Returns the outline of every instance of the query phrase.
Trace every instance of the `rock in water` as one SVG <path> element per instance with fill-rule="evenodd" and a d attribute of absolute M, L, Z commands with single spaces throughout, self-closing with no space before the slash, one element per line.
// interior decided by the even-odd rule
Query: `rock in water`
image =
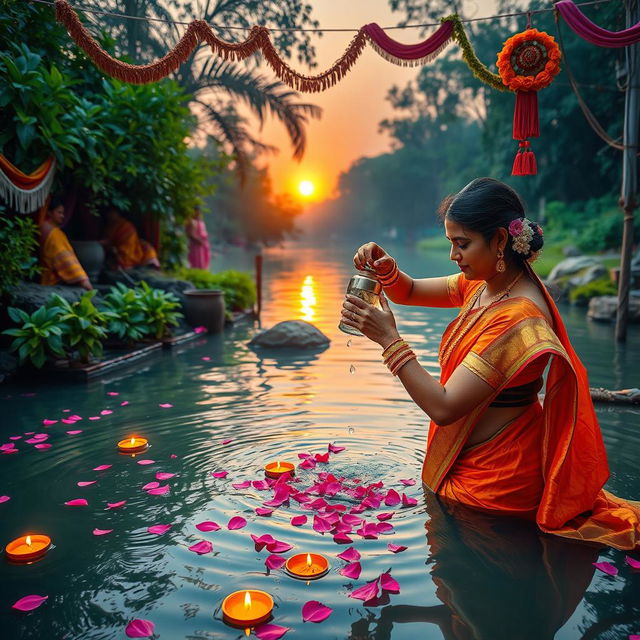
<path fill-rule="evenodd" d="M 257 335 L 249 342 L 249 346 L 253 347 L 276 348 L 301 348 L 310 349 L 327 347 L 331 340 L 312 324 L 301 320 L 293 320 L 291 321 L 283 321 Z"/>

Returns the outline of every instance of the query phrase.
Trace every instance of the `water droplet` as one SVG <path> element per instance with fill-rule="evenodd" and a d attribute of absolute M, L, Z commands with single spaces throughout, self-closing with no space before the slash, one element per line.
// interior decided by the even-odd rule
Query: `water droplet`
<path fill-rule="evenodd" d="M 347 347 L 350 347 L 352 344 L 352 339 L 349 339 L 346 344 Z"/>
<path fill-rule="evenodd" d="M 351 435 L 355 432 L 355 429 L 353 427 L 349 426 L 347 430 L 348 434 Z"/>
<path fill-rule="evenodd" d="M 356 369 L 354 365 L 352 363 L 349 370 L 351 374 L 355 373 L 356 371 Z"/>

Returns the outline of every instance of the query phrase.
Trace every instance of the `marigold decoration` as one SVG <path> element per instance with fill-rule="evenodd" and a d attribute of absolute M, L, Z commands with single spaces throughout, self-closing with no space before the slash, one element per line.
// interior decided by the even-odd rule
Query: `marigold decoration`
<path fill-rule="evenodd" d="M 516 100 L 513 123 L 513 138 L 520 141 L 512 169 L 512 175 L 535 175 L 537 171 L 536 159 L 527 138 L 539 137 L 539 124 L 537 91 L 548 86 L 561 69 L 559 63 L 561 56 L 560 49 L 552 36 L 534 29 L 528 29 L 509 38 L 498 56 L 497 66 L 504 85 L 516 93 Z"/>

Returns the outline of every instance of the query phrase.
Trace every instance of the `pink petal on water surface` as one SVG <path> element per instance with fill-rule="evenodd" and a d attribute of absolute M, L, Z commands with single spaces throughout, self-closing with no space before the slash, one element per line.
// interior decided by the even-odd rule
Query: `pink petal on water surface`
<path fill-rule="evenodd" d="M 262 507 L 258 507 L 255 509 L 255 513 L 259 516 L 264 516 L 266 517 L 272 515 L 274 509 L 270 509 Z"/>
<path fill-rule="evenodd" d="M 107 508 L 110 509 L 120 508 L 126 504 L 126 500 L 125 500 L 113 503 L 107 503 Z"/>
<path fill-rule="evenodd" d="M 381 574 L 379 578 L 380 582 L 380 586 L 382 590 L 387 592 L 396 594 L 400 592 L 400 585 L 396 580 L 392 578 L 390 572 L 386 572 Z"/>
<path fill-rule="evenodd" d="M 625 562 L 630 566 L 635 569 L 640 569 L 640 561 L 634 559 L 627 555 L 626 557 L 625 555 Z"/>
<path fill-rule="evenodd" d="M 640 640 L 640 635 L 629 635 L 628 638 L 628 640 Z"/>
<path fill-rule="evenodd" d="M 70 430 L 66 432 L 69 435 L 76 435 L 82 433 L 82 430 Z"/>
<path fill-rule="evenodd" d="M 0 503 L 3 503 L 8 501 L 12 498 L 9 497 L 11 496 L 4 495 L 0 496 Z"/>
<path fill-rule="evenodd" d="M 81 481 L 77 482 L 77 486 L 82 487 L 90 486 L 91 485 L 96 483 L 95 479 L 94 481 Z"/>
<path fill-rule="evenodd" d="M 205 356 L 201 357 L 201 359 L 202 361 L 206 361 L 207 362 L 211 360 L 212 359 L 208 356 Z"/>
<path fill-rule="evenodd" d="M 158 405 L 160 406 L 158 407 L 163 408 L 172 408 L 173 406 L 172 404 L 168 403 L 162 403 Z"/>
<path fill-rule="evenodd" d="M 256 536 L 253 534 L 250 535 L 254 542 L 256 550 L 260 551 L 268 544 L 275 542 L 275 539 L 269 534 L 264 534 L 260 536 Z"/>
<path fill-rule="evenodd" d="M 212 543 L 208 541 L 203 540 L 189 547 L 188 550 L 200 555 L 209 553 L 212 551 L 213 547 Z"/>
<path fill-rule="evenodd" d="M 38 438 L 33 437 L 25 440 L 24 442 L 28 444 L 36 444 L 42 441 Z M 3 445 L 2 444 L 3 450 L 8 449 L 13 449 L 15 445 L 12 444 L 14 443 L 9 443 L 5 445 Z"/>
<path fill-rule="evenodd" d="M 155 475 L 156 479 L 162 481 L 167 480 L 175 476 L 176 475 L 175 473 L 165 472 L 157 472 Z"/>
<path fill-rule="evenodd" d="M 142 638 L 151 637 L 154 633 L 155 626 L 153 622 L 143 619 L 134 619 L 128 623 L 125 629 L 126 635 L 131 638 Z"/>
<path fill-rule="evenodd" d="M 111 391 L 107 392 L 107 395 L 112 396 L 118 396 L 119 394 L 119 392 L 116 392 Z"/>
<path fill-rule="evenodd" d="M 170 529 L 172 525 L 171 524 L 168 524 L 164 525 L 154 525 L 147 527 L 147 531 L 152 534 L 161 535 L 165 533 Z"/>
<path fill-rule="evenodd" d="M 402 497 L 402 502 L 403 506 L 416 506 L 417 504 L 417 499 L 408 497 L 403 492 Z"/>
<path fill-rule="evenodd" d="M 64 503 L 67 506 L 88 506 L 88 502 L 85 498 L 81 498 L 79 499 L 73 499 Z"/>
<path fill-rule="evenodd" d="M 270 569 L 280 569 L 285 564 L 287 560 L 279 555 L 273 554 L 267 557 L 265 561 L 265 565 Z"/>
<path fill-rule="evenodd" d="M 618 575 L 618 570 L 615 566 L 608 562 L 595 562 L 597 563 L 592 563 L 597 569 L 609 575 L 614 576 Z"/>
<path fill-rule="evenodd" d="M 232 483 L 233 488 L 238 490 L 247 488 L 251 485 L 251 481 L 247 480 L 240 483 Z"/>
<path fill-rule="evenodd" d="M 219 471 L 215 472 L 211 472 L 211 475 L 215 478 L 225 478 L 228 474 L 230 472 L 226 471 Z"/>
<path fill-rule="evenodd" d="M 103 464 L 105 465 L 100 465 L 94 468 L 93 470 L 96 471 L 103 471 L 108 469 L 112 467 L 112 465 L 110 464 Z"/>
<path fill-rule="evenodd" d="M 360 562 L 352 562 L 343 567 L 339 572 L 343 576 L 353 579 L 358 579 L 361 573 L 361 566 Z"/>
<path fill-rule="evenodd" d="M 290 630 L 290 628 L 272 624 L 262 624 L 254 629 L 254 633 L 259 640 L 278 640 Z"/>
<path fill-rule="evenodd" d="M 48 449 L 52 447 L 52 445 L 47 443 L 45 443 L 35 444 L 34 448 L 41 450 L 43 450 Z"/>
<path fill-rule="evenodd" d="M 384 501 L 385 505 L 389 506 L 393 506 L 397 505 L 401 503 L 401 497 L 399 493 L 393 489 L 390 489 L 385 497 Z"/>
<path fill-rule="evenodd" d="M 14 609 L 25 612 L 34 610 L 41 606 L 43 602 L 47 600 L 49 596 L 32 595 L 28 595 L 21 598 L 15 602 L 12 606 Z"/>
<path fill-rule="evenodd" d="M 394 543 L 389 543 L 387 546 L 389 550 L 393 553 L 399 553 L 406 550 L 408 548 L 407 546 L 392 544 Z"/>
<path fill-rule="evenodd" d="M 112 529 L 104 529 L 94 528 L 93 532 L 92 532 L 94 536 L 101 536 L 106 535 L 112 532 L 114 530 Z"/>
<path fill-rule="evenodd" d="M 154 460 L 148 459 L 143 459 L 138 461 L 137 460 L 137 464 L 142 465 L 148 465 L 153 464 L 156 462 Z"/>
<path fill-rule="evenodd" d="M 323 621 L 329 617 L 334 610 L 324 605 L 318 601 L 313 600 L 305 603 L 302 608 L 302 615 L 303 621 L 318 623 Z"/>
<path fill-rule="evenodd" d="M 216 531 L 220 529 L 220 525 L 213 521 L 204 521 L 195 525 L 197 529 L 204 532 L 211 531 Z"/>
<path fill-rule="evenodd" d="M 76 421 L 82 420 L 82 417 L 76 414 L 69 416 L 69 419 Z"/>
<path fill-rule="evenodd" d="M 0 445 L 0 451 L 8 451 L 13 450 L 16 448 L 14 443 L 12 441 L 11 443 L 7 443 Z"/>
<path fill-rule="evenodd" d="M 163 495 L 167 494 L 170 490 L 170 486 L 168 485 L 163 485 L 149 490 L 146 492 L 150 495 Z"/>
<path fill-rule="evenodd" d="M 158 488 L 160 485 L 160 483 L 156 481 L 153 481 L 146 484 L 142 487 L 143 490 L 148 491 L 148 490 Z"/>
<path fill-rule="evenodd" d="M 346 533 L 339 533 L 333 536 L 333 541 L 338 544 L 349 544 L 353 542 L 353 539 L 349 537 Z"/>
<path fill-rule="evenodd" d="M 221 441 L 222 446 L 223 445 L 226 445 L 232 442 L 234 440 L 230 439 L 225 439 Z"/>
<path fill-rule="evenodd" d="M 360 553 L 353 547 L 350 547 L 336 556 L 348 562 L 353 562 L 359 560 L 361 557 Z"/>
<path fill-rule="evenodd" d="M 257 490 L 268 490 L 270 487 L 269 483 L 265 480 L 260 480 L 256 481 L 252 481 L 252 486 Z"/>
<path fill-rule="evenodd" d="M 243 517 L 239 516 L 235 516 L 230 519 L 226 527 L 230 530 L 236 530 L 246 527 L 247 521 Z"/>
<path fill-rule="evenodd" d="M 322 516 L 315 515 L 313 521 L 313 529 L 320 533 L 325 533 L 330 531 L 333 527 L 332 523 L 326 519 L 321 517 Z"/>
<path fill-rule="evenodd" d="M 316 466 L 316 462 L 310 458 L 308 458 L 298 465 L 302 469 L 311 469 L 315 467 Z"/>
<path fill-rule="evenodd" d="M 316 462 L 324 463 L 328 463 L 330 455 L 328 451 L 327 453 L 321 454 L 316 454 L 315 453 L 314 458 Z"/>
<path fill-rule="evenodd" d="M 292 549 L 293 545 L 287 543 L 282 541 L 274 540 L 274 541 L 266 545 L 267 550 L 271 553 L 283 553 Z"/>
<path fill-rule="evenodd" d="M 328 446 L 328 451 L 332 453 L 338 453 L 344 451 L 346 447 L 338 446 L 334 445 L 330 443 Z"/>
<path fill-rule="evenodd" d="M 302 526 L 306 523 L 308 519 L 306 515 L 302 515 L 298 516 L 292 517 L 290 522 L 292 526 Z"/>
<path fill-rule="evenodd" d="M 60 421 L 63 423 L 68 425 L 71 424 L 75 424 L 76 420 L 75 420 L 71 418 L 64 418 Z"/>
<path fill-rule="evenodd" d="M 366 584 L 356 589 L 349 594 L 349 597 L 361 600 L 365 602 L 374 598 L 378 597 L 378 592 L 379 578 L 374 581 Z"/>
<path fill-rule="evenodd" d="M 20 435 L 16 435 L 14 436 L 10 436 L 9 439 L 13 441 L 22 439 L 22 436 Z"/>
<path fill-rule="evenodd" d="M 199 334 L 207 333 L 208 331 L 206 327 L 204 326 L 198 326 L 193 329 L 194 333 Z"/>
<path fill-rule="evenodd" d="M 49 426 L 57 423 L 58 421 L 59 420 L 44 419 L 43 418 L 42 423 L 45 426 Z"/>
<path fill-rule="evenodd" d="M 400 479 L 400 481 L 403 485 L 408 486 L 414 486 L 416 482 L 416 480 L 414 479 Z"/>
<path fill-rule="evenodd" d="M 113 413 L 113 411 L 108 409 L 103 409 L 105 410 L 100 411 L 100 414 L 104 416 L 109 415 Z"/>
<path fill-rule="evenodd" d="M 127 406 L 129 403 L 129 401 L 124 401 L 120 403 L 120 406 Z"/>
<path fill-rule="evenodd" d="M 392 532 L 394 528 L 392 524 L 387 522 L 380 522 L 374 525 L 376 529 L 379 534 L 384 534 Z"/>
<path fill-rule="evenodd" d="M 393 516 L 395 512 L 387 512 L 385 513 L 381 513 L 376 515 L 376 518 L 381 521 L 385 521 L 391 519 Z"/>
<path fill-rule="evenodd" d="M 175 454 L 171 454 L 170 457 L 172 459 L 176 459 L 177 457 L 177 455 Z"/>
<path fill-rule="evenodd" d="M 100 416 L 90 416 L 88 419 L 91 421 L 96 421 L 101 419 Z"/>

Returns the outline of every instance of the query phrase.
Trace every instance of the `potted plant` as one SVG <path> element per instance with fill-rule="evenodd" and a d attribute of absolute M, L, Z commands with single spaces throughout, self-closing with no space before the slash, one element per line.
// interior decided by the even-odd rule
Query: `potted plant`
<path fill-rule="evenodd" d="M 128 287 L 121 283 L 117 283 L 103 299 L 102 309 L 107 314 L 107 333 L 122 344 L 130 347 L 151 333 L 151 328 L 147 320 L 143 305 L 137 290 Z"/>
<path fill-rule="evenodd" d="M 137 293 L 145 319 L 145 323 L 149 328 L 149 332 L 157 341 L 171 336 L 171 327 L 179 326 L 179 320 L 184 315 L 176 309 L 180 309 L 180 303 L 177 297 L 173 294 L 159 289 L 151 288 L 145 281 L 141 281 Z"/>

